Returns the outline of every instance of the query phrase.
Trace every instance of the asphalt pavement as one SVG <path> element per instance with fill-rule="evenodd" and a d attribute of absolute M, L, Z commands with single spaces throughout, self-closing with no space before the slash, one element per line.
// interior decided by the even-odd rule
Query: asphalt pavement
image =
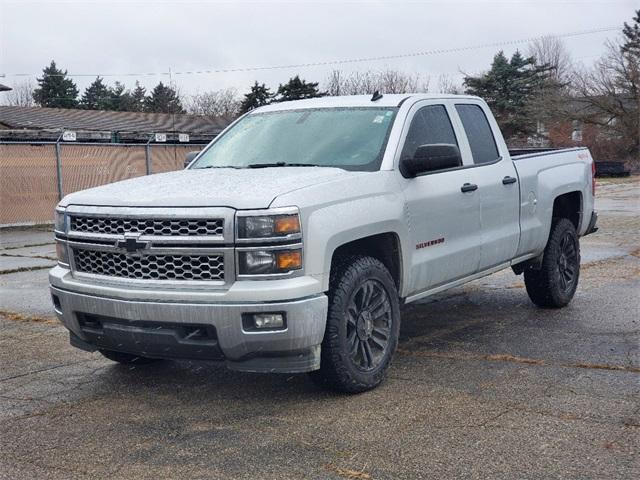
<path fill-rule="evenodd" d="M 222 364 L 184 361 L 125 367 L 69 346 L 66 331 L 52 317 L 46 275 L 55 255 L 51 232 L 46 229 L 0 230 L 0 479 L 139 478 L 389 479 L 402 478 L 576 478 L 640 478 L 640 178 L 599 181 L 597 207 L 600 212 L 600 231 L 582 240 L 582 268 L 579 288 L 573 303 L 561 310 L 542 310 L 530 304 L 521 278 L 506 270 L 403 308 L 400 348 L 385 382 L 378 389 L 352 397 L 319 390 L 303 375 L 259 375 L 229 371 Z"/>

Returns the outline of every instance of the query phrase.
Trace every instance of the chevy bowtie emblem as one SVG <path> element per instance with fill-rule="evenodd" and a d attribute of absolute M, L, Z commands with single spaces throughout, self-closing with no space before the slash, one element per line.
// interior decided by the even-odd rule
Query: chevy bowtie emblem
<path fill-rule="evenodd" d="M 149 242 L 143 242 L 139 241 L 140 234 L 125 234 L 125 240 L 118 240 L 116 244 L 117 248 L 125 248 L 126 252 L 132 254 L 137 252 L 148 247 Z"/>

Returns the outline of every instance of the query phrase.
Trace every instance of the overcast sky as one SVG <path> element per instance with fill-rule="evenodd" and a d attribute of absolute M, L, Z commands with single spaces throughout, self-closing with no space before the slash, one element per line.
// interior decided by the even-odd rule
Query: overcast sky
<path fill-rule="evenodd" d="M 7 74 L 0 82 L 10 85 L 25 79 L 10 74 L 21 73 L 37 74 L 53 59 L 71 74 L 101 74 L 109 84 L 118 79 L 131 87 L 136 79 L 149 88 L 161 80 L 167 83 L 168 75 L 107 76 L 114 73 L 171 72 L 296 64 L 401 54 L 512 41 L 549 34 L 559 34 L 609 27 L 621 27 L 624 21 L 631 21 L 634 9 L 640 7 L 640 0 L 539 0 L 327 1 L 58 1 L 0 0 L 0 74 Z M 315 67 L 191 75 L 173 73 L 172 78 L 184 94 L 236 86 L 242 94 L 256 80 L 275 87 L 297 73 L 307 80 L 324 82 L 332 68 L 344 71 L 394 69 L 430 78 L 433 91 L 439 75 L 445 73 L 458 80 L 461 72 L 476 73 L 487 69 L 498 47 L 490 47 L 457 52 L 389 60 Z M 564 39 L 566 46 L 576 61 L 590 64 L 603 52 L 603 43 L 618 32 L 602 32 Z M 81 90 L 94 79 L 89 77 L 73 77 Z M 509 55 L 518 48 L 526 51 L 526 44 L 502 46 Z"/>

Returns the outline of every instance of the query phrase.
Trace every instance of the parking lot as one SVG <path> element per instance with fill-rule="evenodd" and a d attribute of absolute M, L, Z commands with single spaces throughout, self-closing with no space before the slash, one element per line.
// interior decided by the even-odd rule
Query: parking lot
<path fill-rule="evenodd" d="M 114 364 L 97 353 L 87 353 L 70 347 L 66 330 L 53 319 L 47 287 L 47 271 L 55 255 L 51 232 L 44 228 L 2 230 L 0 257 L 0 478 L 336 478 L 371 479 L 414 478 L 640 478 L 640 179 L 600 180 L 596 207 L 600 212 L 599 232 L 583 239 L 580 287 L 573 302 L 563 310 L 541 310 L 529 302 L 522 279 L 505 270 L 403 309 L 400 347 L 386 382 L 376 390 L 350 397 L 317 389 L 305 375 L 257 375 L 229 371 L 222 364 L 181 361 L 131 367 Z"/>

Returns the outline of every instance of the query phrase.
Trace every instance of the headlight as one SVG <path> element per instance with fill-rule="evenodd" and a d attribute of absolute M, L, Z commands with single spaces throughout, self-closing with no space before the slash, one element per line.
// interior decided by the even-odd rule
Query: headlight
<path fill-rule="evenodd" d="M 258 275 L 279 274 L 288 273 L 294 270 L 298 270 L 302 268 L 302 250 L 298 248 L 296 249 L 291 249 L 263 250 L 259 249 L 240 251 L 238 255 L 239 264 L 238 275 Z"/>
<path fill-rule="evenodd" d="M 56 209 L 55 213 L 54 228 L 57 231 L 61 232 L 65 232 L 65 211 L 63 210 Z"/>
<path fill-rule="evenodd" d="M 297 214 L 254 216 L 242 216 L 238 217 L 238 238 L 243 239 L 252 239 L 282 237 L 300 233 L 300 226 L 299 215 Z"/>

